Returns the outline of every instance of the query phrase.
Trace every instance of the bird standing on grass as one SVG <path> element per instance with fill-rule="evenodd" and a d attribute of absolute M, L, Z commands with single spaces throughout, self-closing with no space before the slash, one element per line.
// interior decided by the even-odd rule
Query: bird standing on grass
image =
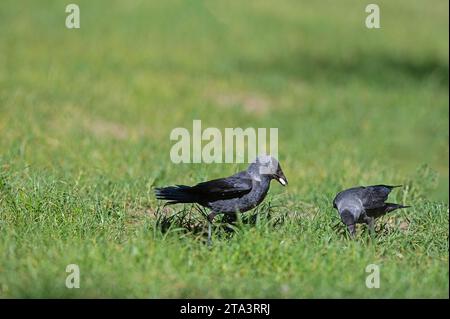
<path fill-rule="evenodd" d="M 281 185 L 286 186 L 288 183 L 278 161 L 272 156 L 263 155 L 258 157 L 246 170 L 226 178 L 217 179 L 200 183 L 194 186 L 180 185 L 154 189 L 157 199 L 167 200 L 168 204 L 187 203 L 196 203 L 212 210 L 208 217 L 208 245 L 211 241 L 211 228 L 214 217 L 218 214 L 234 214 L 240 212 L 245 212 L 254 208 L 262 202 L 266 196 L 269 189 L 271 180 L 276 179 Z"/>
<path fill-rule="evenodd" d="M 356 233 L 355 223 L 366 223 L 368 226 L 370 231 L 374 232 L 374 220 L 379 217 L 397 209 L 411 207 L 398 204 L 385 202 L 393 188 L 400 187 L 403 185 L 390 186 L 388 185 L 376 185 L 372 186 L 364 187 L 363 186 L 351 188 L 343 191 L 337 194 L 333 201 L 333 207 L 337 209 L 342 221 L 347 226 L 349 233 L 353 238 Z"/>

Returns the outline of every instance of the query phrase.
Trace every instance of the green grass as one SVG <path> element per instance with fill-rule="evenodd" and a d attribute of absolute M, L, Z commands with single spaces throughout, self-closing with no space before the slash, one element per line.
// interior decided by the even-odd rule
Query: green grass
<path fill-rule="evenodd" d="M 377 1 L 381 9 L 381 30 L 365 29 L 365 1 L 219 1 L 77 1 L 81 9 L 81 30 L 65 29 L 65 3 L 58 1 L 6 1 L 0 7 L 0 297 L 259 297 L 292 298 L 354 297 L 371 298 L 449 297 L 448 246 L 449 227 L 448 198 L 449 186 L 448 1 Z M 172 164 L 169 158 L 171 130 L 176 127 L 192 127 L 192 119 L 201 119 L 203 127 L 278 127 L 280 160 L 290 184 L 286 189 L 274 182 L 268 197 L 260 210 L 246 214 L 234 233 L 223 231 L 218 217 L 212 250 L 205 247 L 203 230 L 206 225 L 200 214 L 188 206 L 176 206 L 164 211 L 153 195 L 153 187 L 174 184 L 189 184 L 234 173 L 246 165 L 228 164 Z M 346 187 L 381 183 L 406 185 L 392 194 L 392 199 L 414 207 L 384 217 L 377 221 L 377 235 L 371 239 L 363 226 L 355 242 L 348 239 L 331 202 L 335 193 Z M 66 289 L 66 266 L 73 263 L 80 265 L 81 289 Z M 367 264 L 380 264 L 380 289 L 366 289 Z M 178 212 L 168 229 L 161 231 L 161 221 Z M 258 216 L 256 223 L 247 222 L 254 215 Z"/>

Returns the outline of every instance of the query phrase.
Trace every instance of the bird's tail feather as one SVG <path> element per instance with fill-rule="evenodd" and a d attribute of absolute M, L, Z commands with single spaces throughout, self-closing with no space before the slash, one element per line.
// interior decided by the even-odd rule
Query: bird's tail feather
<path fill-rule="evenodd" d="M 183 203 L 192 203 L 196 202 L 196 196 L 189 192 L 191 187 L 183 185 L 175 185 L 177 186 L 172 186 L 161 188 L 156 188 L 155 191 L 156 198 L 162 200 L 167 200 L 168 205 L 172 204 Z"/>
<path fill-rule="evenodd" d="M 392 203 L 385 203 L 385 209 L 386 213 L 392 212 L 393 211 L 397 209 L 409 208 L 412 206 L 398 204 Z"/>
<path fill-rule="evenodd" d="M 379 184 L 381 185 L 376 185 L 374 186 L 385 187 L 392 190 L 392 189 L 396 188 L 403 187 L 403 185 L 391 185 Z"/>

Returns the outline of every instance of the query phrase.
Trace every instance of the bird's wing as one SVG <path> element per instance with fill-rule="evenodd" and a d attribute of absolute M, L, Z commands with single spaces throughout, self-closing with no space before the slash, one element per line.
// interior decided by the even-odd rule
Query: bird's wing
<path fill-rule="evenodd" d="M 226 178 L 217 179 L 200 183 L 192 187 L 190 191 L 196 193 L 201 198 L 207 201 L 212 201 L 224 199 L 238 198 L 250 192 L 252 188 L 253 183 L 251 178 L 249 174 L 245 172 L 242 172 Z"/>
<path fill-rule="evenodd" d="M 394 187 L 400 187 L 398 186 L 380 185 L 371 186 L 365 187 L 361 195 L 361 199 L 365 210 L 366 209 L 374 209 L 384 207 L 389 194 Z"/>

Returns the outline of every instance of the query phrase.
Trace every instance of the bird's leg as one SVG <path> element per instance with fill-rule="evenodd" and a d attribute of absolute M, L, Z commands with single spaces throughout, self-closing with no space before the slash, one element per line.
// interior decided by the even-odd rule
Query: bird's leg
<path fill-rule="evenodd" d="M 369 232 L 371 236 L 375 234 L 374 224 L 374 220 L 376 220 L 372 217 L 367 217 L 369 216 L 365 217 L 364 221 L 368 226 Z"/>
<path fill-rule="evenodd" d="M 212 212 L 208 215 L 207 220 L 208 218 L 208 239 L 207 243 L 209 247 L 211 246 L 212 228 L 212 224 L 214 217 L 219 213 L 213 212 Z"/>
<path fill-rule="evenodd" d="M 208 221 L 208 237 L 207 244 L 210 248 L 211 244 L 211 240 L 212 226 L 212 222 L 210 221 Z"/>

